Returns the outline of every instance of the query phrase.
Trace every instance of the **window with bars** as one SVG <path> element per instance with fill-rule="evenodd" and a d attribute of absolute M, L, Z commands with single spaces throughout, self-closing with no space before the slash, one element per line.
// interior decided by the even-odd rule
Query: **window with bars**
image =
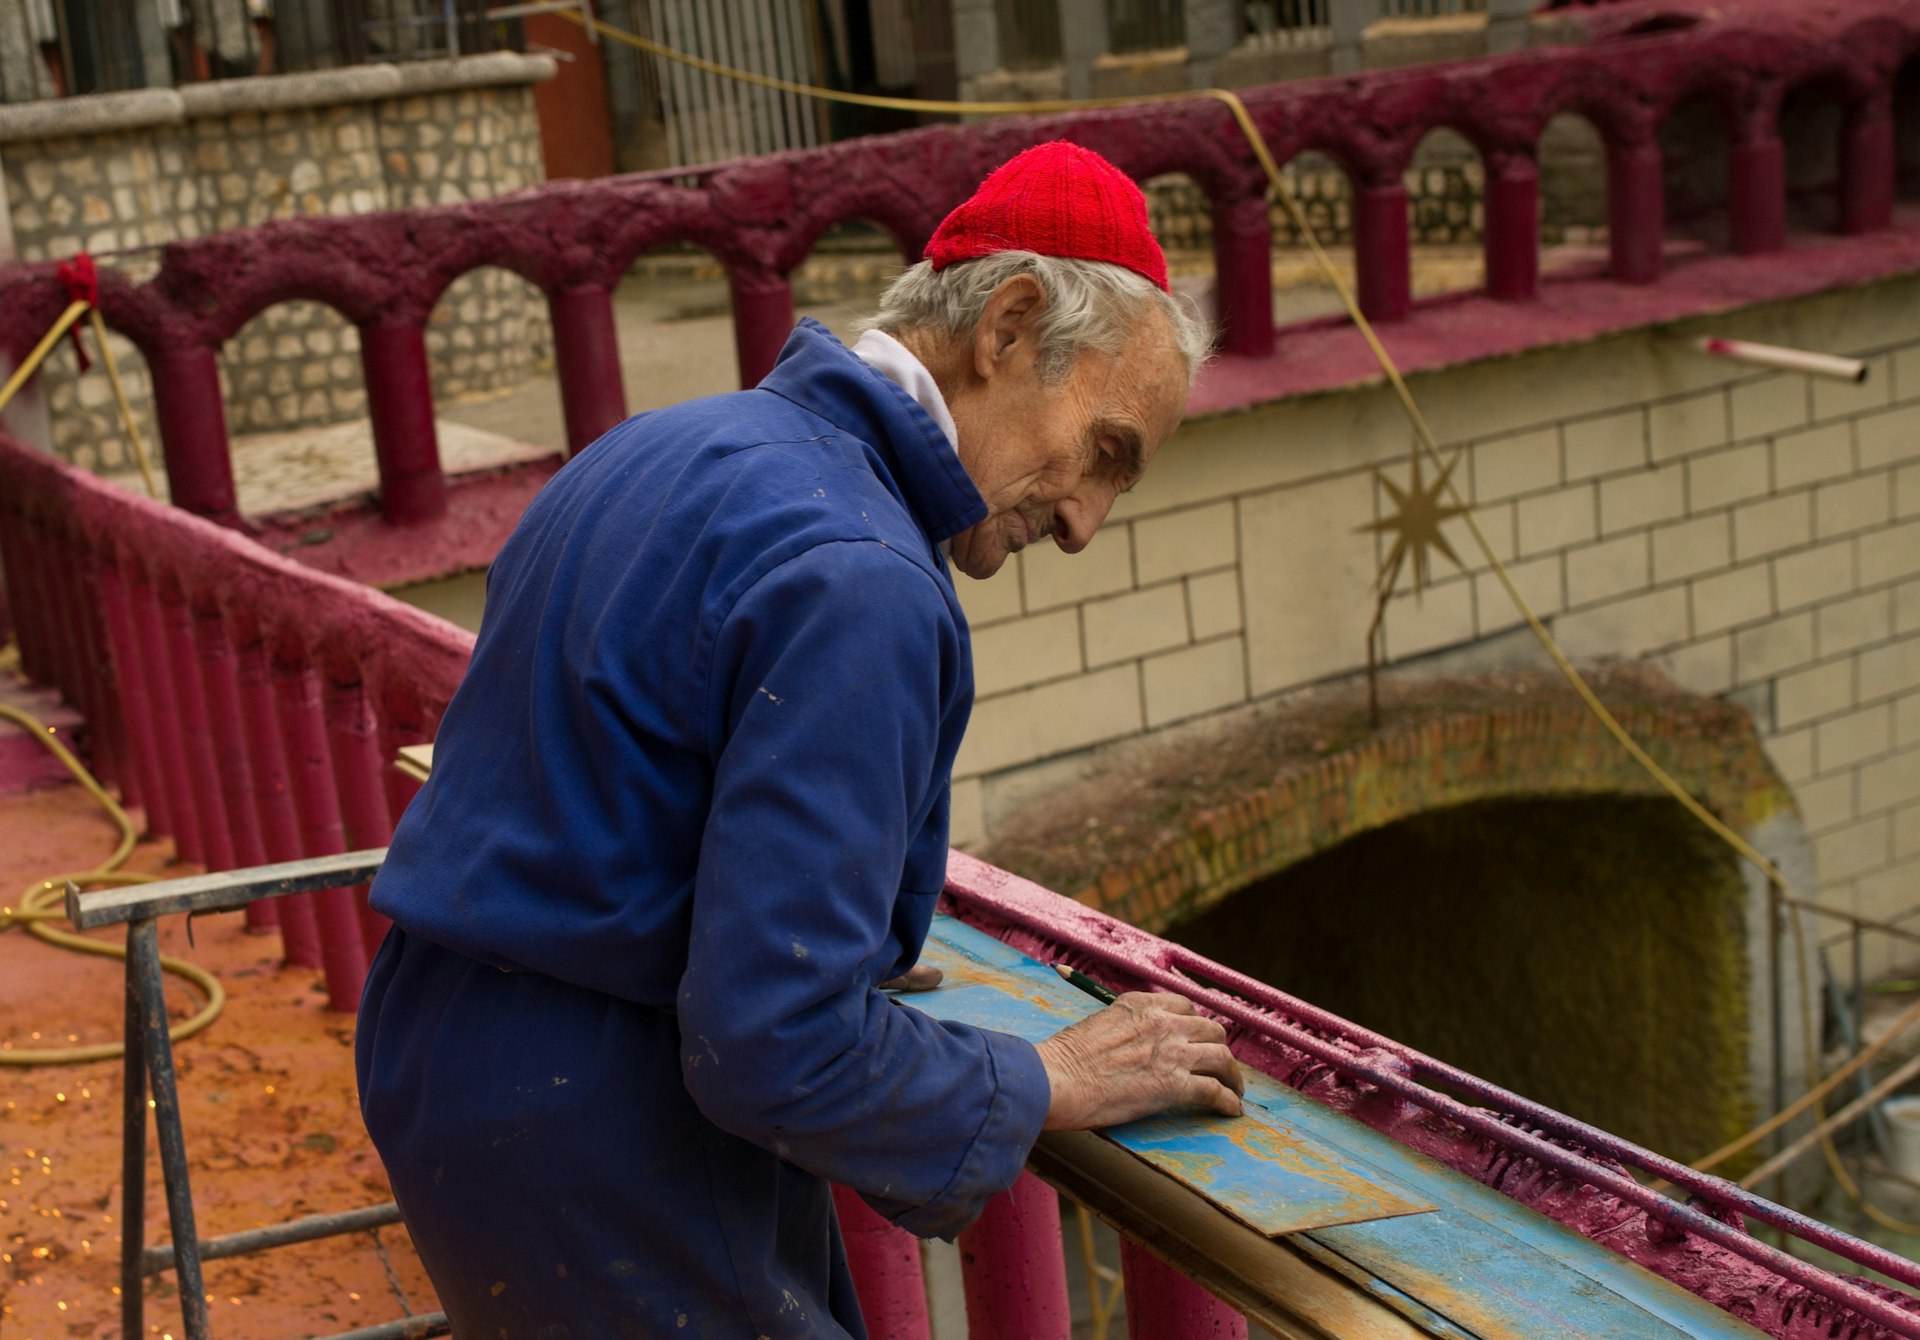
<path fill-rule="evenodd" d="M 996 13 L 1001 66 L 1010 71 L 1043 69 L 1059 65 L 1062 59 L 1061 26 L 1058 0 L 997 0 Z"/>
<path fill-rule="evenodd" d="M 9 76 L 0 96 L 14 102 L 52 95 L 91 94 L 252 75 L 316 70 L 379 60 L 443 57 L 525 45 L 518 20 L 491 18 L 487 0 L 0 0 L 0 18 L 39 49 L 53 83 Z"/>
<path fill-rule="evenodd" d="M 1182 46 L 1186 42 L 1183 0 L 1107 0 L 1110 50 L 1116 53 L 1155 51 Z"/>

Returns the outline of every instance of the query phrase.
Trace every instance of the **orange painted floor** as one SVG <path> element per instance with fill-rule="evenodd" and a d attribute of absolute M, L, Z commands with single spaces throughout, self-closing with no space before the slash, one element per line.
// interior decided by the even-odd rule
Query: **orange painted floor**
<path fill-rule="evenodd" d="M 161 949 L 212 970 L 230 993 L 225 1011 L 206 1031 L 177 1045 L 185 1126 L 201 1237 L 385 1201 L 390 1192 L 357 1115 L 352 1066 L 352 1019 L 328 1011 L 317 971 L 281 968 L 278 935 L 246 933 L 237 914 L 197 919 L 189 946 L 183 917 L 162 924 Z M 17 1340 L 118 1335 L 121 1073 L 118 1061 L 0 1069 L 0 1338 Z M 280 1340 L 333 1333 L 396 1319 L 402 1311 L 372 1237 L 364 1234 L 208 1264 L 206 1280 L 215 1340 Z M 15 929 L 0 935 L 0 1051 L 117 1041 L 121 1031 L 122 968 L 118 961 L 58 950 Z M 49 874 L 93 867 L 113 849 L 114 830 L 78 786 L 59 787 L 0 799 L 0 906 L 14 906 L 30 883 Z M 401 1228 L 379 1233 L 398 1282 L 415 1311 L 434 1310 L 433 1296 Z M 171 1274 L 147 1282 L 146 1335 L 180 1336 L 179 1296 Z M 150 1129 L 147 1241 L 166 1241 L 165 1199 Z M 138 848 L 128 868 L 179 876 L 195 870 L 171 862 L 171 843 L 147 843 Z M 199 1009 L 199 996 L 185 981 L 167 977 L 170 1011 L 179 1019 Z M 118 928 L 98 938 L 123 941 Z"/>

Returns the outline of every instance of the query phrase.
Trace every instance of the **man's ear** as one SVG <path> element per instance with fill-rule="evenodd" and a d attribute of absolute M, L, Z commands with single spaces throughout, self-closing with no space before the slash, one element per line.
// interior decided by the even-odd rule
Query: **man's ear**
<path fill-rule="evenodd" d="M 975 332 L 973 353 L 976 373 L 983 379 L 1003 370 L 1019 355 L 1030 352 L 1039 320 L 1045 308 L 1045 292 L 1037 279 L 1029 274 L 1017 274 L 1003 281 L 989 298 Z"/>

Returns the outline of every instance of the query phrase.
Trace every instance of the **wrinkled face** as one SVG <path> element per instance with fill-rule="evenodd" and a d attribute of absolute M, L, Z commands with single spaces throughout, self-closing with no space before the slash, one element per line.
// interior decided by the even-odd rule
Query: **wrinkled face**
<path fill-rule="evenodd" d="M 996 311 L 1001 295 L 995 294 L 970 350 L 973 376 L 948 401 L 959 431 L 959 458 L 990 509 L 985 520 L 952 538 L 949 555 L 966 575 L 982 579 L 999 571 L 1011 554 L 1049 537 L 1067 554 L 1082 551 L 1105 520 L 1117 496 L 1138 483 L 1151 459 L 1177 426 L 1185 410 L 1188 379 L 1165 313 L 1154 308 L 1118 357 L 1087 351 L 1063 381 L 1049 384 L 1040 379 L 1033 332 L 1035 303 Z"/>

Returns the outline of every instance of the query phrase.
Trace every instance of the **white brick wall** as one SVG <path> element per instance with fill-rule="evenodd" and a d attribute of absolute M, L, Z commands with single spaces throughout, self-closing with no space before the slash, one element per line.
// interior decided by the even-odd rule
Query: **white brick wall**
<path fill-rule="evenodd" d="M 1920 918 L 1920 279 L 1837 299 L 1817 299 L 1717 319 L 1712 333 L 1825 347 L 1870 358 L 1865 387 L 1813 384 L 1799 375 L 1761 374 L 1636 336 L 1414 377 L 1412 384 L 1450 456 L 1464 452 L 1454 478 L 1525 598 L 1578 657 L 1652 657 L 1693 691 L 1731 694 L 1752 710 L 1775 767 L 1796 791 L 1816 850 L 1822 899 L 1867 915 Z M 1391 504 L 1370 473 L 1377 467 L 1404 487 L 1409 434 L 1387 390 L 1373 386 L 1186 424 L 1088 552 L 1075 558 L 1036 548 L 994 582 L 961 584 L 974 627 L 980 700 L 956 776 L 956 833 L 991 827 L 996 787 L 1021 769 L 1363 668 L 1375 577 L 1389 538 L 1361 531 Z M 1384 624 L 1387 659 L 1400 662 L 1517 628 L 1521 617 L 1458 520 L 1446 527 L 1465 572 L 1437 556 L 1431 584 L 1417 601 L 1405 570 Z"/>

